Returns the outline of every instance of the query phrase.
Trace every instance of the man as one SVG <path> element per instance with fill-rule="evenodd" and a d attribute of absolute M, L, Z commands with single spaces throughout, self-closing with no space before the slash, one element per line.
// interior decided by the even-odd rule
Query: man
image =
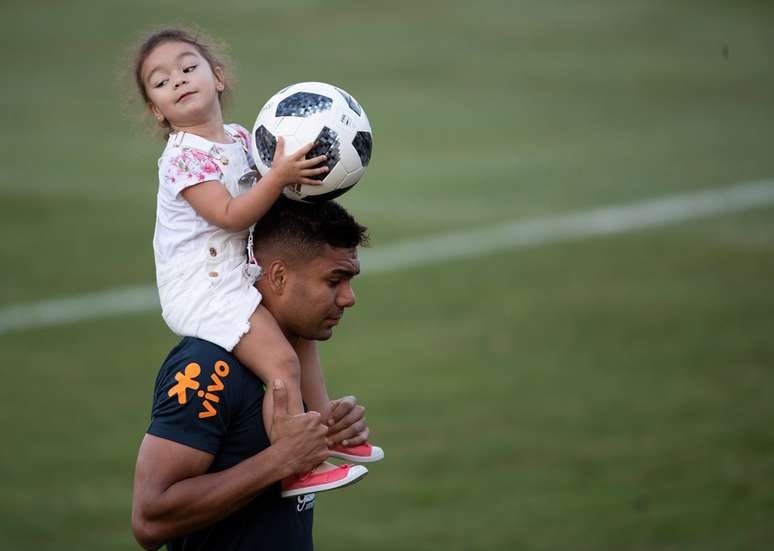
<path fill-rule="evenodd" d="M 169 549 L 311 549 L 313 495 L 281 498 L 279 480 L 307 472 L 327 458 L 329 446 L 339 443 L 351 446 L 365 443 L 369 432 L 363 418 L 363 409 L 352 396 L 332 401 L 327 420 L 315 412 L 288 416 L 286 389 L 281 381 L 274 381 L 269 390 L 274 393 L 274 417 L 270 438 L 265 432 L 261 416 L 262 382 L 222 348 L 196 338 L 185 338 L 171 352 L 157 376 L 151 424 L 140 447 L 135 475 L 132 522 L 135 538 L 146 549 L 155 549 L 167 542 Z M 356 303 L 350 281 L 360 272 L 356 248 L 367 240 L 366 228 L 358 224 L 344 209 L 332 201 L 313 206 L 280 199 L 255 227 L 255 255 L 265 271 L 257 284 L 263 296 L 263 302 L 300 355 L 317 354 L 309 342 L 328 339 L 345 310 Z"/>

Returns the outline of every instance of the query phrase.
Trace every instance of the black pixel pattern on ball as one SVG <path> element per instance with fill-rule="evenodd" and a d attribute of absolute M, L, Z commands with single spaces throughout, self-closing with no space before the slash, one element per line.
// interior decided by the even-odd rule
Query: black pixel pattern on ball
<path fill-rule="evenodd" d="M 276 117 L 284 116 L 307 117 L 316 113 L 330 109 L 332 105 L 332 99 L 322 95 L 306 92 L 298 92 L 286 98 L 279 103 L 276 110 Z"/>
<path fill-rule="evenodd" d="M 344 98 L 351 109 L 359 116 L 361 115 L 362 109 L 358 103 L 348 94 L 339 88 L 335 88 Z"/>
<path fill-rule="evenodd" d="M 320 133 L 314 141 L 315 145 L 305 156 L 307 160 L 322 155 L 326 155 L 327 160 L 319 166 L 328 166 L 329 172 L 310 177 L 310 178 L 321 181 L 326 177 L 338 162 L 340 158 L 340 146 L 336 131 L 324 126 Z"/>
<path fill-rule="evenodd" d="M 359 131 L 353 140 L 352 144 L 359 155 L 362 166 L 366 167 L 370 161 L 372 149 L 372 137 L 369 132 Z"/>
<path fill-rule="evenodd" d="M 276 138 L 262 125 L 255 130 L 255 143 L 262 163 L 266 166 L 271 167 L 276 147 Z"/>

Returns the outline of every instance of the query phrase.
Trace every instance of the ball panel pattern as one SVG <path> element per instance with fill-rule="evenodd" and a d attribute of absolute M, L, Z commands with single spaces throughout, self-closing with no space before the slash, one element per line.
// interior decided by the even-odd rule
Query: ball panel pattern
<path fill-rule="evenodd" d="M 368 166 L 370 160 L 372 149 L 372 135 L 368 132 L 360 131 L 355 134 L 352 144 L 359 156 L 363 167 Z"/>
<path fill-rule="evenodd" d="M 334 101 L 329 97 L 309 92 L 298 92 L 286 98 L 279 103 L 274 116 L 281 117 L 285 116 L 302 117 L 308 117 L 316 113 L 330 109 Z"/>
<path fill-rule="evenodd" d="M 254 142 L 261 161 L 266 167 L 271 167 L 276 147 L 276 137 L 267 130 L 265 126 L 261 125 L 255 131 Z"/>
<path fill-rule="evenodd" d="M 305 156 L 307 160 L 322 155 L 326 155 L 327 159 L 322 165 L 329 167 L 329 172 L 309 177 L 312 179 L 322 181 L 334 168 L 339 161 L 340 157 L 338 136 L 337 132 L 325 126 L 314 141 L 315 145 Z"/>
<path fill-rule="evenodd" d="M 359 117 L 362 113 L 362 109 L 355 99 L 344 91 L 337 87 L 336 86 L 336 90 L 342 95 L 349 106 Z"/>

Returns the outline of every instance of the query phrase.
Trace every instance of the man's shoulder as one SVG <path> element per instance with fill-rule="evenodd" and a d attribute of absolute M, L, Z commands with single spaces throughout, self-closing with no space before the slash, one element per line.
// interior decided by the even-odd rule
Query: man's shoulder
<path fill-rule="evenodd" d="M 235 356 L 219 346 L 208 341 L 192 337 L 185 337 L 172 349 L 160 368 L 156 382 L 156 405 L 171 397 L 181 405 L 193 399 L 206 399 L 208 394 L 233 402 L 241 396 L 245 387 L 250 387 L 252 393 L 261 392 L 262 385 L 255 375 L 239 363 Z"/>
<path fill-rule="evenodd" d="M 157 383 L 164 380 L 180 378 L 176 374 L 181 372 L 193 378 L 202 375 L 209 377 L 214 373 L 221 378 L 229 377 L 233 380 L 249 380 L 256 379 L 255 375 L 241 364 L 234 355 L 221 347 L 208 341 L 193 337 L 184 337 L 170 352 L 164 361 L 160 369 Z"/>
<path fill-rule="evenodd" d="M 200 339 L 186 337 L 170 352 L 159 371 L 155 386 L 149 433 L 215 454 L 231 425 L 256 409 L 256 403 L 262 399 L 263 393 L 261 381 L 240 364 L 234 356 L 219 346 Z"/>
<path fill-rule="evenodd" d="M 171 366 L 175 366 L 187 362 L 196 362 L 198 363 L 210 361 L 215 362 L 220 361 L 224 361 L 237 370 L 242 370 L 244 369 L 235 357 L 230 352 L 215 344 L 205 340 L 193 337 L 184 337 L 169 353 L 162 365 L 162 370 Z"/>

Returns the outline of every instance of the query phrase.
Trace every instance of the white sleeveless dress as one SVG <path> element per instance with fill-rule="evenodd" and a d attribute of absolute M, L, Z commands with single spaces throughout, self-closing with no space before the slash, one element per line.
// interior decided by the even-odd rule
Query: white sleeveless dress
<path fill-rule="evenodd" d="M 234 197 L 247 190 L 253 183 L 253 179 L 241 177 L 251 171 L 250 134 L 239 125 L 224 125 L 226 132 L 235 142 L 230 144 L 215 143 L 190 133 L 172 134 L 159 161 L 159 185 L 154 243 L 157 282 L 163 318 L 171 330 L 179 335 L 198 337 L 216 344 L 230 352 L 249 328 L 249 318 L 261 302 L 261 296 L 254 284 L 261 270 L 256 265 L 248 263 L 247 246 L 249 230 L 233 233 L 222 229 L 201 218 L 180 193 L 185 188 L 208 180 L 219 180 Z"/>

